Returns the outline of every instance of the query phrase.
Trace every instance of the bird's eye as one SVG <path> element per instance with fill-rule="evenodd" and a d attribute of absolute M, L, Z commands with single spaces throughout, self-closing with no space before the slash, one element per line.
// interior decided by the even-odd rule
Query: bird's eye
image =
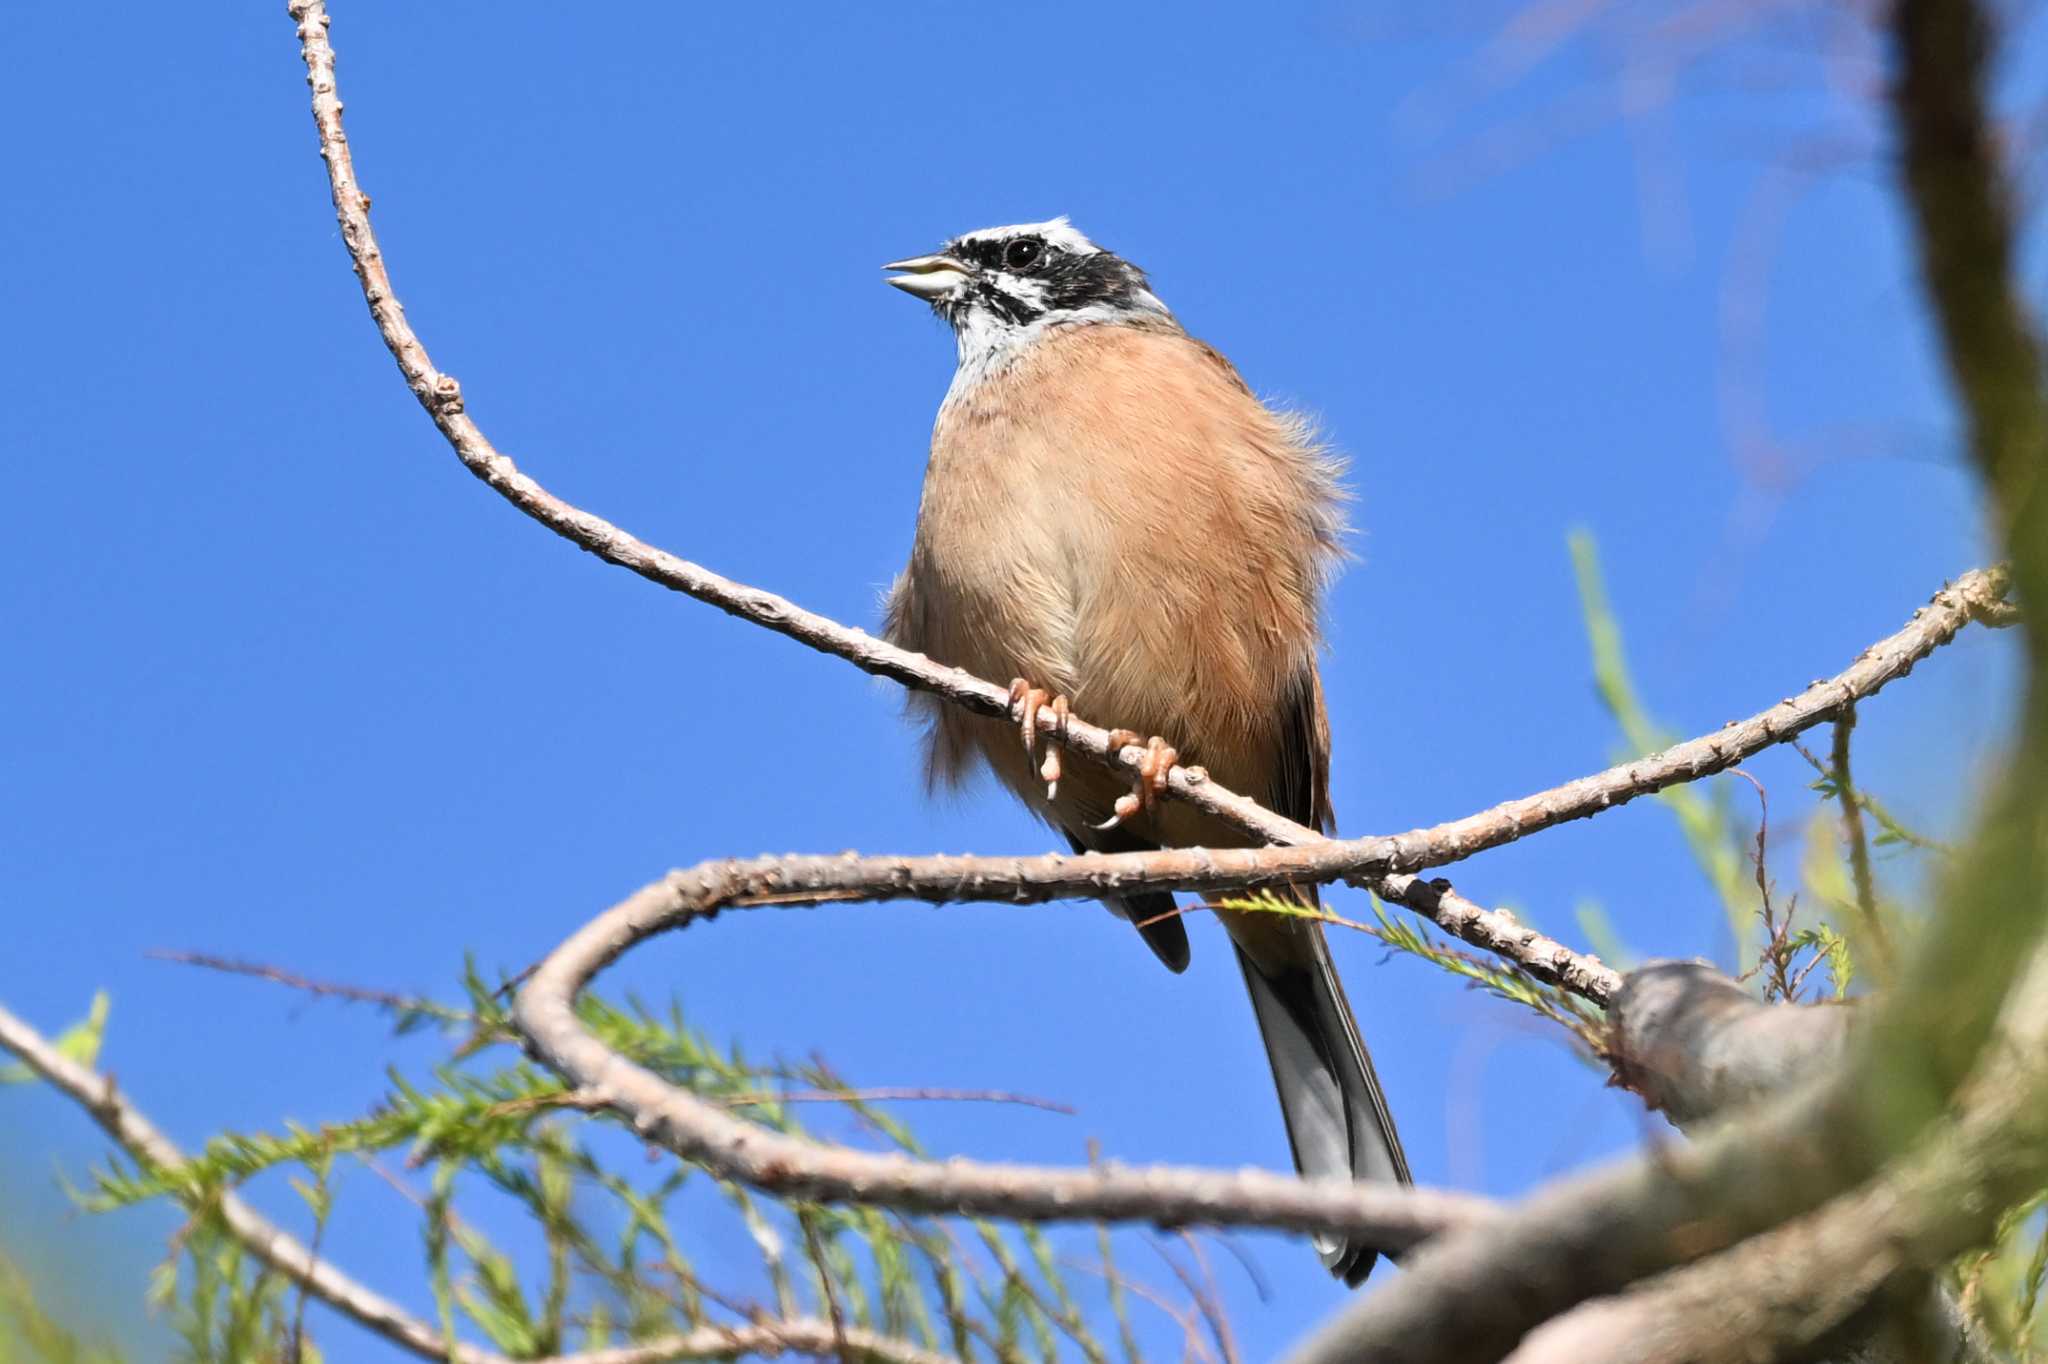
<path fill-rule="evenodd" d="M 1004 252 L 1003 261 L 1006 268 L 1015 271 L 1028 269 L 1039 261 L 1043 252 L 1042 242 L 1034 238 L 1026 237 L 1010 242 Z"/>

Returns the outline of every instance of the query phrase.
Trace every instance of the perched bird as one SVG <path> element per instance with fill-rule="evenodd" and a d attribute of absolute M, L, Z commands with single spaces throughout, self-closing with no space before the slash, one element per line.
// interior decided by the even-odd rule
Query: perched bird
<path fill-rule="evenodd" d="M 1338 558 L 1343 524 L 1337 462 L 1318 445 L 1307 421 L 1264 406 L 1219 352 L 1185 332 L 1136 266 L 1100 248 L 1063 219 L 968 232 L 933 254 L 889 263 L 890 284 L 929 303 L 956 335 L 959 366 L 937 416 L 910 562 L 889 595 L 886 634 L 895 643 L 986 678 L 1010 678 L 1024 728 L 922 699 L 932 780 L 957 780 L 978 761 L 1080 851 L 1121 852 L 1168 846 L 1245 846 L 1253 839 L 1183 803 L 1153 799 L 1174 761 L 1203 765 L 1217 781 L 1300 823 L 1327 830 L 1329 734 L 1317 663 L 1320 596 Z M 1224 913 L 1267 1050 L 1296 1166 L 1305 1177 L 1410 1181 L 1409 1167 L 1317 921 L 1271 913 Z M 1116 737 L 1149 750 L 1138 789 L 1104 768 L 1062 770 L 1056 748 L 1038 762 L 1036 716 L 1046 706 L 1124 727 Z M 1188 965 L 1189 943 L 1171 893 L 1139 892 L 1110 901 L 1171 971 Z M 1331 1272 L 1356 1285 L 1371 1271 L 1374 1246 L 1325 1237 L 1316 1246 Z M 1303 885 L 1292 896 L 1313 907 L 1316 889 Z"/>

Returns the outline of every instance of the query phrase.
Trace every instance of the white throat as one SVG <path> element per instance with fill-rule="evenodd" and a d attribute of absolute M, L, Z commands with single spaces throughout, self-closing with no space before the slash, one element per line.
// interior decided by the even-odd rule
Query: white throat
<path fill-rule="evenodd" d="M 942 407 L 1004 370 L 1052 332 L 1069 327 L 1111 323 L 1126 323 L 1178 329 L 1178 322 L 1164 304 L 1149 291 L 1142 291 L 1132 303 L 1094 304 L 1084 308 L 1043 315 L 1022 326 L 1001 321 L 986 309 L 972 309 L 956 328 L 957 366 Z"/>

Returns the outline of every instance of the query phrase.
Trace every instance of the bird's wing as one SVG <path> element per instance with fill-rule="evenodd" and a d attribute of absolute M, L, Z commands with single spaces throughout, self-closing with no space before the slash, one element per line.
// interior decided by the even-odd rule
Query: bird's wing
<path fill-rule="evenodd" d="M 1273 789 L 1263 795 L 1275 812 L 1325 834 L 1335 827 L 1329 796 L 1330 731 L 1318 669 L 1312 656 L 1304 660 L 1279 711 Z"/>

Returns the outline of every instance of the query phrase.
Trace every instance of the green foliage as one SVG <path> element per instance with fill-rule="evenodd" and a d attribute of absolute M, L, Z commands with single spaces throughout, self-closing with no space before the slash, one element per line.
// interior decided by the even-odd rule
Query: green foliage
<path fill-rule="evenodd" d="M 1698 866 L 1722 903 L 1741 968 L 1754 961 L 1751 921 L 1757 911 L 1750 875 L 1727 783 L 1714 783 L 1704 791 L 1692 784 L 1670 787 L 1655 796 L 1673 815 Z M 1622 742 L 1615 761 L 1639 758 L 1670 746 L 1679 737 L 1653 720 L 1638 694 L 1625 656 L 1620 626 L 1608 601 L 1592 536 L 1581 529 L 1568 537 L 1591 655 L 1596 691 L 1621 730 Z"/>
<path fill-rule="evenodd" d="M 1954 850 L 1949 844 L 1912 830 L 1891 813 L 1888 807 L 1874 795 L 1842 780 L 1828 764 L 1802 745 L 1794 744 L 1794 748 L 1815 768 L 1819 776 L 1809 787 L 1825 799 L 1852 803 L 1877 824 L 1879 831 L 1871 841 L 1876 847 L 1910 849 L 1950 856 Z"/>
<path fill-rule="evenodd" d="M 149 1287 L 152 1302 L 171 1317 L 189 1361 L 317 1361 L 298 1286 L 268 1270 L 228 1234 L 217 1212 L 221 1196 L 259 1177 L 286 1178 L 311 1215 L 314 1248 L 353 1167 L 368 1166 L 407 1189 L 389 1163 L 427 1175 L 417 1202 L 425 1274 L 447 1339 L 479 1339 L 514 1359 L 640 1342 L 702 1326 L 799 1315 L 839 1320 L 973 1360 L 1141 1359 L 1126 1292 L 1165 1302 L 1117 1268 L 1104 1232 L 1099 1263 L 1064 1261 L 1036 1227 L 772 1200 L 671 1160 L 649 1166 L 638 1138 L 612 1115 L 588 1105 L 520 1052 L 501 985 L 469 967 L 460 1006 L 368 998 L 406 1032 L 433 1027 L 450 1041 L 450 1058 L 422 1077 L 391 1072 L 387 1094 L 373 1110 L 351 1121 L 219 1134 L 175 1170 L 113 1155 L 76 1197 L 96 1211 L 170 1199 L 191 1214 Z M 880 1145 L 923 1155 L 910 1129 L 818 1062 L 763 1066 L 687 1027 L 678 1009 L 584 998 L 581 1020 L 610 1046 L 673 1083 L 784 1134 L 803 1135 L 801 1101 L 824 1100 Z M 0 1327 L 0 1361 L 101 1361 L 39 1316 L 17 1282 L 0 1273 L 0 1317 L 37 1352 L 10 1356 Z M 517 1236 L 495 1240 L 467 1210 L 485 1196 L 507 1201 L 522 1215 Z M 741 1236 L 721 1238 L 707 1223 L 721 1207 Z M 1090 1317 L 1115 1323 L 1116 1341 L 1104 1342 Z M 716 1242 L 715 1265 L 689 1247 Z M 730 1252 L 734 1241 L 753 1247 L 753 1263 Z M 91 1035 L 95 1044 L 106 1013 L 101 1001 Z"/>
<path fill-rule="evenodd" d="M 1377 896 L 1368 896 L 1374 922 L 1368 924 L 1341 916 L 1325 908 L 1311 908 L 1266 891 L 1256 895 L 1219 900 L 1219 908 L 1230 911 L 1274 914 L 1315 920 L 1327 925 L 1364 933 L 1391 949 L 1426 960 L 1488 994 L 1529 1009 L 1561 1026 L 1586 1045 L 1589 1054 L 1599 1051 L 1600 1014 L 1594 1008 L 1570 993 L 1537 980 L 1513 964 L 1462 950 L 1429 931 L 1422 921 L 1407 915 L 1389 915 Z"/>
<path fill-rule="evenodd" d="M 316 1364 L 322 1357 L 316 1345 L 300 1331 L 295 1285 L 257 1261 L 211 1211 L 202 1210 L 181 1230 L 173 1252 L 152 1283 L 153 1302 L 167 1312 L 183 1345 L 182 1358 L 195 1364 Z"/>

